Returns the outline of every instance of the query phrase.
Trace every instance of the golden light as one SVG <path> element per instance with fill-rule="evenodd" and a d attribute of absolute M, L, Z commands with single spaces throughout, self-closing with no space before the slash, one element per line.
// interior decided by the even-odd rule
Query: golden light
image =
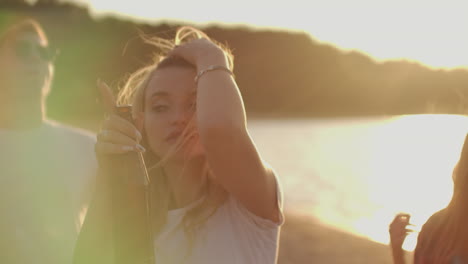
<path fill-rule="evenodd" d="M 276 170 L 282 183 L 285 196 L 285 208 L 295 214 L 306 214 L 314 216 L 327 225 L 382 243 L 389 243 L 388 226 L 398 212 L 406 212 L 412 215 L 411 221 L 418 230 L 431 214 L 441 209 L 449 202 L 452 192 L 452 170 L 458 159 L 463 141 L 468 129 L 468 120 L 467 116 L 443 115 L 416 115 L 412 116 L 336 119 L 326 119 L 250 120 L 249 129 L 262 155 Z M 414 233 L 408 237 L 404 248 L 412 250 L 418 233 Z"/>
<path fill-rule="evenodd" d="M 68 0 L 89 5 L 93 15 L 115 14 L 136 20 L 158 22 L 166 21 L 187 22 L 203 25 L 214 23 L 224 25 L 246 25 L 254 28 L 258 27 L 307 32 L 316 40 L 334 45 L 345 50 L 356 50 L 368 54 L 377 60 L 386 60 L 405 59 L 422 63 L 432 67 L 468 67 L 468 36 L 465 25 L 468 25 L 468 2 L 459 0 L 436 1 L 410 0 L 360 0 L 356 1 L 336 0 L 312 0 L 307 2 L 296 0 L 282 2 L 261 0 L 255 1 L 240 0 L 228 6 L 213 0 L 156 2 L 144 0 L 122 1 L 98 0 Z"/>
<path fill-rule="evenodd" d="M 369 191 L 369 199 L 380 207 L 375 213 L 357 221 L 354 226 L 359 233 L 364 234 L 377 241 L 387 243 L 388 239 L 387 226 L 398 212 L 406 212 L 412 215 L 411 222 L 416 225 L 416 230 L 420 229 L 426 220 L 435 212 L 446 206 L 450 200 L 453 186 L 451 178 L 453 168 L 458 160 L 461 149 L 468 127 L 466 117 L 446 115 L 421 115 L 398 117 L 392 120 L 388 120 L 375 134 L 378 139 L 371 148 L 375 149 L 375 160 L 369 160 L 371 178 L 370 176 L 367 180 Z M 412 234 L 408 238 L 404 247 L 409 250 L 413 249 L 416 242 L 417 234 Z"/>

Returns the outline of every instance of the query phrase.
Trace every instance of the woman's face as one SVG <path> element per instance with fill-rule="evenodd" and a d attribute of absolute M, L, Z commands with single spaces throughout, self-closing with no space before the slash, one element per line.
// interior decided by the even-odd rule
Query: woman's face
<path fill-rule="evenodd" d="M 52 65 L 49 59 L 47 42 L 34 32 L 19 32 L 13 33 L 0 44 L 0 76 L 3 87 L 10 87 L 15 88 L 10 92 L 21 95 L 28 95 L 31 97 L 37 95 L 41 96 L 45 85 L 49 83 L 52 70 Z M 29 89 L 15 89 L 19 87 L 26 87 Z"/>
<path fill-rule="evenodd" d="M 171 158 L 182 160 L 192 159 L 197 156 L 203 155 L 204 151 L 200 143 L 196 123 L 195 109 L 196 99 L 196 85 L 194 81 L 195 73 L 194 69 L 175 66 L 168 67 L 156 70 L 153 75 L 146 88 L 145 95 L 144 126 L 147 142 L 152 152 L 162 159 L 166 154 L 177 146 L 179 150 Z"/>

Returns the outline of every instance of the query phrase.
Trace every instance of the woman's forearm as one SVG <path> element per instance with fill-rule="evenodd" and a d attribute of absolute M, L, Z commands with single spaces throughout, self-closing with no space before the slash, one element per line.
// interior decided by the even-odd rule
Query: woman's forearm
<path fill-rule="evenodd" d="M 220 70 L 216 70 L 204 73 L 198 81 L 197 102 L 197 110 L 198 128 L 202 134 L 204 130 L 213 131 L 211 130 L 231 131 L 245 128 L 246 116 L 241 94 L 234 80 L 227 71 Z M 198 65 L 199 71 L 207 68 L 212 65 L 222 66 L 227 67 L 227 60 L 220 55 L 216 55 L 211 58 L 208 58 Z"/>
<path fill-rule="evenodd" d="M 395 247 L 391 246 L 393 262 L 395 264 L 406 264 L 405 255 L 405 251 L 400 247 Z"/>

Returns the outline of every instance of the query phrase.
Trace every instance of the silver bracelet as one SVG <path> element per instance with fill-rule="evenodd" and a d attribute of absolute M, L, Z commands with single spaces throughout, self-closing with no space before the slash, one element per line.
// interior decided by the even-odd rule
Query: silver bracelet
<path fill-rule="evenodd" d="M 233 76 L 234 75 L 232 71 L 226 67 L 224 66 L 216 65 L 212 65 L 205 69 L 200 71 L 194 79 L 195 83 L 198 83 L 199 78 L 206 73 L 211 71 L 220 70 L 224 71 L 228 73 Z"/>

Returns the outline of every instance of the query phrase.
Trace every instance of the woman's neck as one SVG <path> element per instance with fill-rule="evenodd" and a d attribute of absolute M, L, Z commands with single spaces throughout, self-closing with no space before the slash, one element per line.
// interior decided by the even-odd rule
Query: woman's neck
<path fill-rule="evenodd" d="M 168 181 L 168 185 L 173 198 L 173 203 L 170 207 L 177 208 L 181 208 L 186 206 L 202 197 L 205 183 L 205 168 L 206 160 L 201 157 L 185 161 L 179 161 L 167 162 L 164 166 L 164 170 Z"/>
<path fill-rule="evenodd" d="M 44 118 L 44 111 L 41 103 L 34 104 L 28 103 L 27 105 L 19 103 L 20 104 L 16 104 L 8 102 L 0 106 L 0 128 L 16 130 L 28 130 L 36 128 L 42 125 Z"/>

